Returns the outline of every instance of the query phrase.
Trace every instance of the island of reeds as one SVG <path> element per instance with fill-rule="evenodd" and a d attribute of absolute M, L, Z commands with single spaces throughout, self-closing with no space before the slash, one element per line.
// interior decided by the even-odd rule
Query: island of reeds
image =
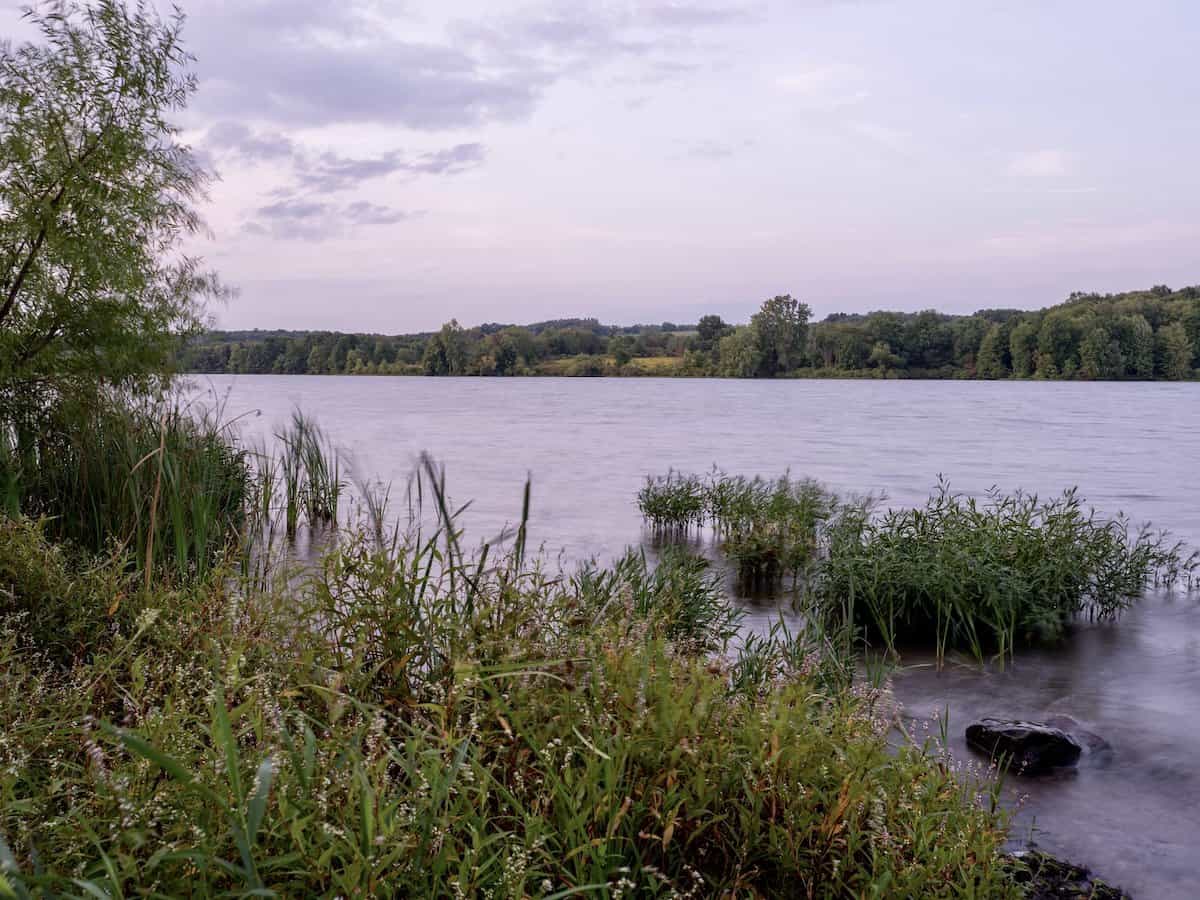
<path fill-rule="evenodd" d="M 206 301 L 229 292 L 184 249 L 206 177 L 172 123 L 195 89 L 178 17 L 163 22 L 146 6 L 98 0 L 31 11 L 34 42 L 0 46 L 0 817 L 0 896 L 9 897 L 946 897 L 1039 897 L 1047 878 L 1070 881 L 1077 870 L 1010 854 L 997 770 L 956 766 L 939 741 L 896 740 L 896 711 L 885 689 L 862 678 L 859 651 L 909 641 L 1003 655 L 1025 640 L 1062 640 L 1079 616 L 1116 614 L 1152 580 L 1187 581 L 1192 569 L 1178 548 L 1087 512 L 1072 493 L 1050 501 L 996 494 L 981 505 L 941 489 L 924 509 L 882 513 L 804 480 L 674 476 L 650 481 L 638 501 L 653 527 L 673 534 L 711 525 L 739 575 L 769 591 L 788 583 L 815 603 L 804 627 L 744 638 L 719 569 L 679 548 L 561 571 L 527 547 L 528 494 L 513 533 L 486 545 L 463 533 L 443 472 L 426 458 L 401 496 L 371 483 L 351 486 L 319 425 L 299 413 L 264 447 L 241 443 L 236 421 L 181 400 L 169 377 L 180 352 L 195 352 Z M 1154 300 L 1173 311 L 1156 333 L 1181 367 L 1191 294 Z M 750 354 L 756 331 L 722 335 Z"/>

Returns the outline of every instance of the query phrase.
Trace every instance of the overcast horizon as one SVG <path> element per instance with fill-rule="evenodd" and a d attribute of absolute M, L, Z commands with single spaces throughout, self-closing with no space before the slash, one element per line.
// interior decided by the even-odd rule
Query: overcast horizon
<path fill-rule="evenodd" d="M 786 292 L 812 305 L 815 317 L 883 308 L 967 313 L 985 307 L 1035 308 L 1059 302 L 1074 290 L 1107 292 L 1200 282 L 1199 80 L 1194 73 L 1200 6 L 1183 2 L 953 2 L 949 0 L 786 2 L 539 2 L 311 0 L 185 0 L 185 43 L 196 56 L 200 87 L 183 120 L 186 139 L 220 176 L 203 211 L 213 235 L 195 247 L 241 296 L 215 312 L 218 327 L 403 332 L 432 330 L 453 316 L 466 325 L 589 316 L 615 323 L 694 321 L 706 312 L 743 322 L 764 298 Z M 0 0 L 0 34 L 18 41 L 28 35 L 14 0 Z"/>

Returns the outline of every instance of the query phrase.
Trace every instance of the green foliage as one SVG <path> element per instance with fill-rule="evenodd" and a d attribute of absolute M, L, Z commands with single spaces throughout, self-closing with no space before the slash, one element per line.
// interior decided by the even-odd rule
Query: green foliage
<path fill-rule="evenodd" d="M 655 478 L 649 477 L 637 496 L 639 509 L 658 534 L 683 537 L 706 522 L 711 524 L 727 557 L 733 562 L 742 589 L 768 592 L 776 590 L 787 576 L 797 580 L 816 553 L 821 528 L 838 507 L 837 498 L 812 480 L 793 480 L 787 475 L 774 480 L 730 476 L 716 470 L 706 479 L 674 472 Z"/>
<path fill-rule="evenodd" d="M 646 483 L 637 495 L 638 508 L 645 520 L 657 531 L 683 534 L 703 524 L 708 508 L 708 490 L 699 477 L 670 472 L 665 476 L 647 477 Z"/>
<path fill-rule="evenodd" d="M 807 327 L 811 312 L 809 307 L 786 294 L 764 301 L 759 311 L 752 316 L 750 325 L 758 342 L 758 368 L 755 374 L 761 377 L 769 377 L 790 372 L 804 364 L 807 347 Z"/>
<path fill-rule="evenodd" d="M 1013 374 L 1019 378 L 1029 377 L 1034 373 L 1038 342 L 1038 326 L 1036 320 L 1026 319 L 1017 324 L 1012 331 L 1010 338 L 1010 350 L 1012 370 Z"/>
<path fill-rule="evenodd" d="M 744 378 L 755 377 L 761 369 L 761 343 L 755 331 L 754 325 L 737 327 L 734 331 L 721 338 L 719 342 L 719 372 L 722 376 Z"/>
<path fill-rule="evenodd" d="M 952 649 L 963 649 L 980 658 L 992 649 L 1005 656 L 1019 643 L 1060 640 L 1077 616 L 1110 620 L 1141 596 L 1149 583 L 1193 585 L 1198 556 L 1184 557 L 1182 547 L 1149 530 L 1132 531 L 1124 518 L 1106 519 L 1086 510 L 1074 490 L 1046 502 L 1022 493 L 1005 495 L 994 489 L 983 503 L 953 493 L 943 481 L 923 509 L 889 510 L 880 517 L 866 509 L 844 508 L 828 528 L 828 550 L 811 593 L 824 613 L 863 628 L 893 653 L 904 642 L 933 643 L 940 656 Z"/>
<path fill-rule="evenodd" d="M 750 591 L 774 591 L 787 575 L 797 580 L 816 555 L 821 528 L 837 507 L 837 498 L 814 481 L 793 479 L 785 475 L 771 482 L 761 478 L 748 479 L 715 473 L 709 484 L 708 508 L 724 552 L 734 564 L 741 587 Z"/>
<path fill-rule="evenodd" d="M 883 341 L 877 341 L 872 347 L 868 359 L 868 363 L 871 367 L 883 370 L 902 368 L 904 364 L 903 358 L 896 354 L 888 343 Z"/>
<path fill-rule="evenodd" d="M 900 377 L 1057 378 L 1191 378 L 1200 359 L 1200 289 L 1074 296 L 1066 303 L 1045 311 L 983 310 L 971 316 L 951 316 L 929 310 L 918 313 L 835 314 L 809 325 L 807 307 L 785 296 L 767 301 L 749 325 L 731 326 L 715 315 L 703 316 L 698 326 L 602 326 L 595 320 L 567 320 L 521 327 L 490 324 L 464 330 L 453 321 L 437 333 L 394 336 L 275 332 L 214 333 L 190 343 L 179 363 L 191 371 L 293 374 L 631 375 L 646 373 L 749 378 L 776 375 Z"/>
<path fill-rule="evenodd" d="M 1111 380 L 1119 378 L 1123 375 L 1125 367 L 1120 345 L 1112 336 L 1108 328 L 1101 324 L 1096 324 L 1085 335 L 1080 345 L 1080 377 L 1091 380 Z"/>
<path fill-rule="evenodd" d="M 252 489 L 248 455 L 230 444 L 215 411 L 207 413 L 168 402 L 150 401 L 122 404 L 106 402 L 59 405 L 33 427 L 21 421 L 0 423 L 0 476 L 7 513 L 43 517 L 48 534 L 96 553 L 114 550 L 139 568 L 169 568 L 181 578 L 207 569 L 242 529 Z"/>
<path fill-rule="evenodd" d="M 80 653 L 66 674 L 46 669 L 40 639 L 20 616 L 5 615 L 0 651 L 7 689 L 0 698 L 0 818 L 6 883 L 13 893 L 107 896 L 464 896 L 669 895 L 1018 897 L 1002 860 L 1004 817 L 974 800 L 978 786 L 923 747 L 889 747 L 890 714 L 882 697 L 841 685 L 819 658 L 820 644 L 780 633 L 747 643 L 729 664 L 707 652 L 723 646 L 733 623 L 700 563 L 670 557 L 654 572 L 636 555 L 607 570 L 589 566 L 570 578 L 544 574 L 517 553 L 464 557 L 452 521 L 441 520 L 435 530 L 382 549 L 363 535 L 347 534 L 309 578 L 263 592 L 222 571 L 165 600 L 170 611 L 143 607 L 134 624 Z M 78 584 L 91 609 L 108 609 L 110 588 L 100 581 Z M 22 524 L 21 553 L 46 554 L 36 530 Z"/>
<path fill-rule="evenodd" d="M 117 632 L 129 630 L 141 608 L 136 584 L 121 564 L 96 565 L 94 559 L 45 540 L 45 523 L 19 518 L 0 521 L 0 618 L 18 624 L 23 634 L 53 663 L 65 667 L 109 645 Z"/>
<path fill-rule="evenodd" d="M 1192 373 L 1191 359 L 1192 349 L 1184 323 L 1174 322 L 1160 329 L 1157 336 L 1158 372 L 1166 380 L 1182 380 L 1188 378 Z"/>
<path fill-rule="evenodd" d="M 744 591 L 777 591 L 788 576 L 812 612 L 838 629 L 859 629 L 895 654 L 903 642 L 931 643 L 940 655 L 961 649 L 982 658 L 987 651 L 1009 656 L 1019 643 L 1058 641 L 1077 618 L 1112 619 L 1142 595 L 1148 584 L 1196 586 L 1200 557 L 1147 528 L 1134 532 L 1124 517 L 1104 518 L 1085 508 L 1073 489 L 1048 502 L 1019 492 L 1008 496 L 993 489 L 984 502 L 954 494 L 943 481 L 924 508 L 875 511 L 869 498 L 842 501 L 814 481 L 732 477 L 716 471 L 706 480 L 677 473 L 648 481 L 639 495 L 639 506 L 650 522 L 687 532 L 707 518 Z"/>
<path fill-rule="evenodd" d="M 422 363 L 427 375 L 463 375 L 466 370 L 466 350 L 463 330 L 456 320 L 452 320 L 427 341 Z"/>
<path fill-rule="evenodd" d="M 982 339 L 976 359 L 976 375 L 981 378 L 990 379 L 997 379 L 1005 377 L 1008 373 L 1003 361 L 1002 332 L 1001 326 L 997 324 L 991 326 Z"/>
<path fill-rule="evenodd" d="M 0 46 L 0 400 L 10 411 L 42 408 L 48 397 L 94 393 L 99 383 L 140 389 L 155 381 L 169 365 L 180 337 L 198 329 L 202 299 L 223 294 L 214 277 L 181 251 L 181 242 L 201 227 L 192 204 L 201 196 L 206 177 L 179 138 L 175 120 L 196 85 L 180 42 L 180 15 L 164 24 L 142 5 L 131 9 L 117 0 L 97 0 L 89 5 L 37 5 L 25 16 L 40 33 L 41 42 Z"/>
<path fill-rule="evenodd" d="M 282 487 L 284 527 L 289 538 L 296 536 L 302 514 L 310 527 L 318 528 L 336 523 L 343 482 L 341 478 L 339 458 L 321 428 L 297 409 L 293 414 L 288 427 L 276 435 L 280 448 L 277 457 L 263 451 L 258 454 L 259 465 L 256 489 L 260 497 L 259 507 L 264 511 L 261 521 L 269 527 L 278 519 L 278 510 L 273 508 L 272 500 Z"/>

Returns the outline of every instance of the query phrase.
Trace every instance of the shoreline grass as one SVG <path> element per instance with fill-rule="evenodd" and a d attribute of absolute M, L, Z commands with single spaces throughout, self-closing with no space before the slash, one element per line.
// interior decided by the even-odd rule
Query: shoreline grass
<path fill-rule="evenodd" d="M 885 892 L 936 897 L 1021 895 L 1002 856 L 1006 822 L 991 790 L 950 769 L 932 747 L 889 747 L 891 715 L 886 695 L 854 685 L 815 631 L 730 644 L 739 620 L 701 560 L 669 551 L 655 568 L 638 552 L 610 566 L 559 573 L 525 552 L 522 539 L 465 554 L 441 474 L 426 461 L 415 492 L 433 507 L 435 523 L 382 542 L 370 528 L 346 529 L 302 579 L 248 579 L 234 550 L 221 564 L 170 583 L 142 578 L 120 557 L 103 559 L 51 543 L 42 525 L 16 517 L 0 523 L 0 660 L 9 690 L 0 698 L 0 871 L 12 895 L 169 896 L 703 896 L 744 894 L 849 897 Z"/>
<path fill-rule="evenodd" d="M 709 563 L 669 546 L 653 566 L 642 552 L 563 573 L 525 550 L 529 488 L 520 526 L 504 539 L 467 553 L 441 470 L 425 457 L 409 485 L 410 529 L 384 529 L 389 490 L 365 483 L 359 524 L 338 521 L 339 464 L 319 430 L 298 415 L 280 454 L 259 454 L 244 501 L 247 521 L 210 566 L 179 571 L 136 564 L 129 547 L 103 555 L 52 540 L 48 522 L 9 515 L 0 524 L 0 660 L 9 690 L 0 697 L 0 878 L 12 896 L 635 896 L 1023 896 L 1019 869 L 1005 853 L 1008 821 L 991 772 L 956 769 L 938 743 L 895 742 L 896 714 L 887 692 L 856 678 L 852 634 L 860 619 L 813 618 L 798 631 L 746 636 Z M 685 531 L 709 522 L 730 541 L 765 524 L 788 524 L 787 540 L 811 579 L 831 557 L 849 579 L 904 518 L 867 520 L 864 504 L 843 503 L 813 481 L 732 478 L 716 471 L 707 480 L 676 473 L 647 483 L 647 509 Z M 1042 555 L 1052 562 L 1087 527 L 1092 562 L 1113 555 L 1104 589 L 1128 594 L 1151 562 L 1172 578 L 1187 570 L 1181 557 L 1082 514 L 1072 496 L 1049 508 L 997 497 L 1008 517 L 1037 533 L 1044 515 L 1063 525 Z M 294 517 L 338 525 L 336 537 L 304 572 L 269 573 L 271 544 L 258 543 Z M 967 513 L 992 519 L 947 491 L 937 501 L 947 523 Z M 307 475 L 312 448 L 330 456 Z"/>

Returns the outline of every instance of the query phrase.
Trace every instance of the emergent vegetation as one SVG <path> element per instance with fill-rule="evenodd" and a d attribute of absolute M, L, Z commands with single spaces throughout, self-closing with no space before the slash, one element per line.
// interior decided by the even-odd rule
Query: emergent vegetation
<path fill-rule="evenodd" d="M 993 800 L 980 807 L 970 780 L 921 747 L 888 748 L 889 713 L 881 696 L 854 689 L 816 634 L 773 637 L 728 650 L 736 619 L 699 561 L 671 554 L 653 572 L 638 554 L 609 569 L 586 567 L 570 578 L 547 573 L 517 550 L 464 555 L 456 525 L 439 517 L 437 527 L 385 546 L 348 531 L 308 578 L 244 579 L 235 560 L 171 587 L 130 577 L 126 558 L 99 560 L 49 543 L 38 523 L 15 518 L 0 527 L 0 660 L 8 687 L 0 701 L 0 878 L 8 895 L 169 896 L 450 896 L 791 895 L 1021 896 L 1003 856 L 1004 822 Z M 445 509 L 438 477 L 429 471 L 424 492 Z"/>
<path fill-rule="evenodd" d="M 796 377 L 1023 378 L 1099 380 L 1193 379 L 1200 364 L 1200 286 L 1174 291 L 1162 286 L 1119 295 L 1074 294 L 1063 304 L 1039 311 L 982 310 L 970 316 L 948 315 L 929 310 L 917 313 L 835 314 L 810 324 L 808 306 L 784 295 L 766 301 L 747 325 L 734 326 L 711 314 L 692 325 L 670 323 L 624 327 L 603 325 L 594 319 L 563 320 L 524 326 L 488 324 L 466 330 L 453 320 L 436 333 L 393 336 L 320 332 L 212 332 L 190 343 L 179 361 L 183 369 L 208 373 L 306 374 L 551 375 L 666 375 L 746 377 Z"/>
<path fill-rule="evenodd" d="M 1077 618 L 1114 619 L 1152 584 L 1194 588 L 1200 557 L 1148 528 L 1133 530 L 1125 517 L 1105 518 L 1088 509 L 1073 489 L 1049 501 L 1018 492 L 1007 496 L 994 488 L 983 501 L 956 494 L 942 481 L 924 508 L 877 511 L 869 500 L 842 501 L 813 481 L 737 479 L 715 471 L 707 480 L 676 473 L 648 481 L 638 496 L 639 509 L 654 528 L 675 524 L 680 495 L 699 498 L 688 505 L 687 527 L 699 525 L 690 508 L 699 502 L 724 554 L 731 562 L 743 589 L 780 589 L 789 575 L 803 607 L 829 624 L 858 629 L 867 644 L 879 643 L 892 654 L 907 643 L 932 645 L 941 657 L 951 650 L 965 650 L 980 659 L 992 651 L 1004 658 L 1019 644 L 1060 640 Z"/>
<path fill-rule="evenodd" d="M 1009 655 L 1019 643 L 1059 640 L 1076 618 L 1113 619 L 1142 595 L 1150 583 L 1193 586 L 1198 556 L 1186 557 L 1183 547 L 1148 529 L 1133 530 L 1125 518 L 1105 519 L 1087 508 L 1072 489 L 1049 501 L 1021 493 L 1005 495 L 995 489 L 981 502 L 954 493 L 942 482 L 923 509 L 889 510 L 879 517 L 852 508 L 840 515 L 829 532 L 827 554 L 816 591 L 823 611 L 855 623 L 893 652 L 901 642 L 933 642 L 940 655 L 953 648 L 968 650 L 979 658 L 988 650 Z"/>
<path fill-rule="evenodd" d="M 750 591 L 769 591 L 778 587 L 786 576 L 797 582 L 816 553 L 820 529 L 838 508 L 837 498 L 812 480 L 793 480 L 787 475 L 772 481 L 729 476 L 715 469 L 707 479 L 676 473 L 648 480 L 638 495 L 638 505 L 643 516 L 659 536 L 685 535 L 707 522 L 712 526 L 726 554 L 735 565 L 740 587 Z"/>

